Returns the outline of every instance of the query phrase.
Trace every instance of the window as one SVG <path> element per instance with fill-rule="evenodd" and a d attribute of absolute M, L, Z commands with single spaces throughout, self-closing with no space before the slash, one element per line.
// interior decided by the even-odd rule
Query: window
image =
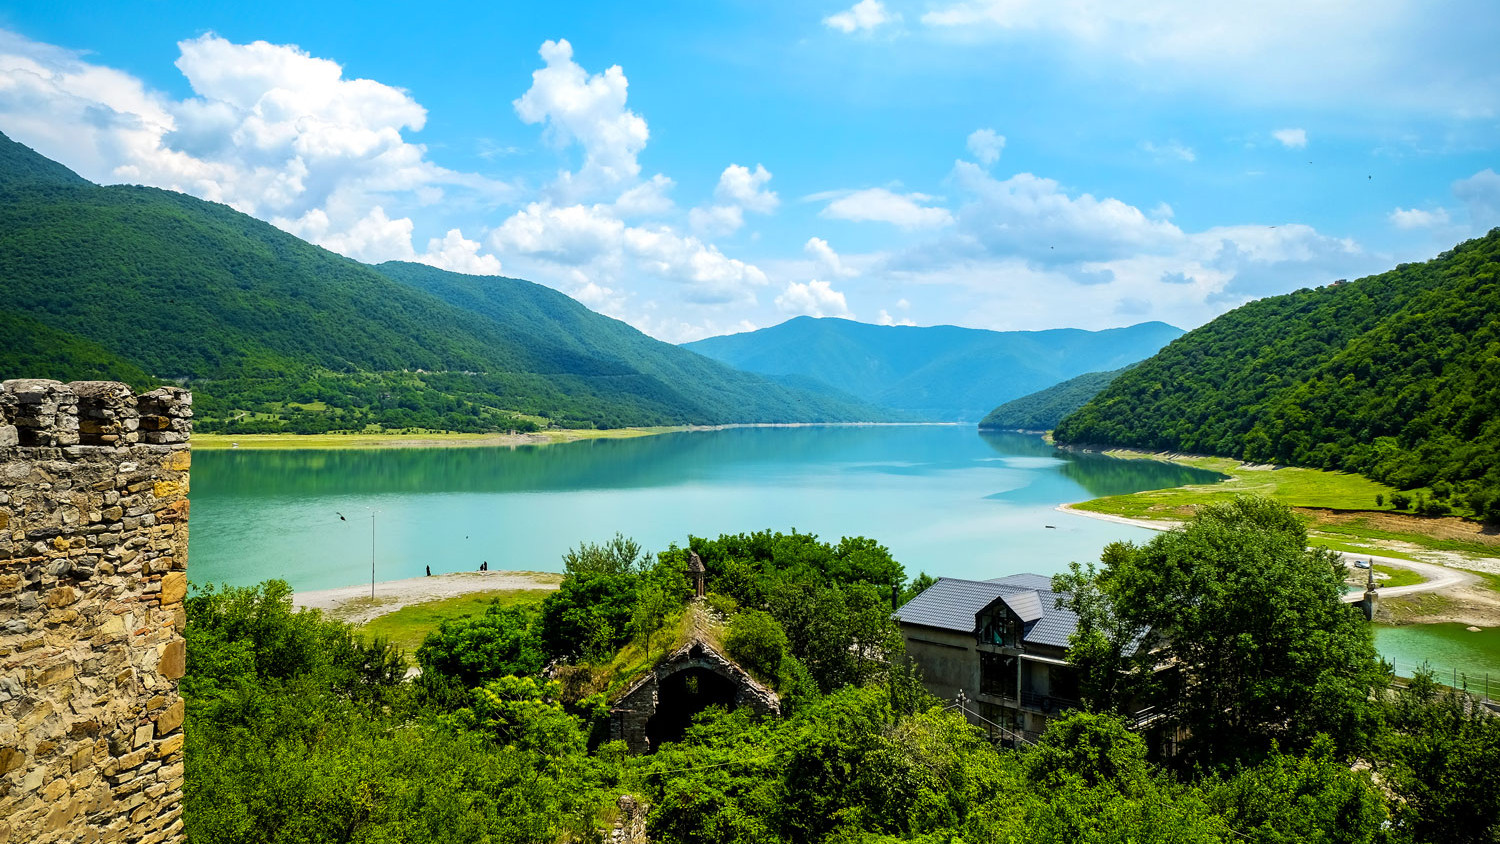
<path fill-rule="evenodd" d="M 1057 666 L 1050 666 L 1049 684 L 1051 696 L 1060 700 L 1075 701 L 1079 699 L 1079 683 L 1077 670 L 1071 667 Z"/>
<path fill-rule="evenodd" d="M 1019 648 L 1021 639 L 1021 626 L 1018 620 L 1002 608 L 996 611 L 982 614 L 979 619 L 978 639 L 980 643 Z"/>
<path fill-rule="evenodd" d="M 1017 698 L 1018 671 L 1017 666 L 1017 657 L 1009 655 L 981 653 L 981 693 L 989 695 L 1013 699 Z"/>

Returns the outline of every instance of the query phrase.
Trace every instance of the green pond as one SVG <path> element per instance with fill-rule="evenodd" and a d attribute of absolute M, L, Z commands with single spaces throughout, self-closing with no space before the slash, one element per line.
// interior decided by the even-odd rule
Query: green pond
<path fill-rule="evenodd" d="M 1127 460 L 1057 450 L 1033 435 L 984 433 L 962 426 L 831 426 L 727 429 L 538 447 L 290 451 L 202 451 L 194 454 L 190 576 L 195 583 L 250 584 L 276 576 L 303 590 L 370 582 L 372 545 L 377 580 L 477 569 L 486 560 L 490 569 L 559 571 L 561 554 L 581 541 L 602 541 L 620 532 L 655 550 L 698 536 L 769 529 L 813 533 L 825 539 L 864 534 L 886 545 L 909 571 L 979 579 L 1026 571 L 1051 574 L 1072 561 L 1096 560 L 1103 545 L 1116 540 L 1146 540 L 1151 531 L 1056 511 L 1057 505 L 1106 495 L 1211 481 L 1216 474 L 1149 460 Z"/>
<path fill-rule="evenodd" d="M 1472 692 L 1500 700 L 1500 628 L 1487 628 L 1474 633 L 1460 624 L 1414 624 L 1401 626 L 1375 625 L 1374 635 L 1377 648 L 1385 659 L 1393 663 L 1399 676 L 1409 676 L 1424 664 L 1435 673 L 1437 681 L 1450 685 L 1467 685 Z"/>

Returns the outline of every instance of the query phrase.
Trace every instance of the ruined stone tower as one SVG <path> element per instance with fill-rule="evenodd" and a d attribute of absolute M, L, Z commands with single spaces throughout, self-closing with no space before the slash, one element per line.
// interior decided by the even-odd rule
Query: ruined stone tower
<path fill-rule="evenodd" d="M 176 686 L 185 669 L 184 610 L 188 540 L 188 493 L 191 395 L 180 388 L 162 388 L 139 396 L 120 383 L 13 380 L 0 384 L 0 844 L 89 841 L 172 842 L 182 841 L 183 703 Z"/>

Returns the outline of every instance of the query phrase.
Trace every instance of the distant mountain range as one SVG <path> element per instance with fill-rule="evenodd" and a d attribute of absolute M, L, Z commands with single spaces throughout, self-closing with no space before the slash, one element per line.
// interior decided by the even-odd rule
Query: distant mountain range
<path fill-rule="evenodd" d="M 994 409 L 980 421 L 979 428 L 989 430 L 1049 431 L 1053 429 L 1062 419 L 1080 408 L 1128 369 L 1128 367 L 1106 372 L 1093 372 L 1084 374 L 1031 394 L 1007 402 Z"/>
<path fill-rule="evenodd" d="M 169 380 L 195 389 L 199 430 L 316 432 L 377 426 L 488 430 L 551 424 L 586 427 L 753 422 L 869 421 L 893 418 L 893 414 L 846 395 L 810 391 L 740 371 L 645 335 L 548 288 L 516 279 L 465 276 L 414 264 L 390 263 L 375 268 L 334 254 L 225 206 L 154 188 L 96 185 L 0 134 L 0 377 L 109 378 L 144 386 Z"/>
<path fill-rule="evenodd" d="M 1101 331 L 1070 329 L 1002 332 L 946 326 L 923 327 L 870 325 L 837 318 L 798 317 L 771 328 L 691 342 L 683 347 L 730 365 L 804 387 L 855 395 L 877 405 L 929 421 L 978 421 L 1000 404 L 1090 372 L 1117 369 L 1150 356 L 1184 332 L 1160 321 Z"/>
<path fill-rule="evenodd" d="M 1055 428 L 1057 441 L 1217 454 L 1248 460 L 1357 472 L 1402 488 L 1430 487 L 1431 498 L 1416 508 L 1427 515 L 1466 511 L 1500 523 L 1500 228 L 1424 263 L 1404 264 L 1386 273 L 1254 301 L 1197 328 L 1121 376 Z"/>

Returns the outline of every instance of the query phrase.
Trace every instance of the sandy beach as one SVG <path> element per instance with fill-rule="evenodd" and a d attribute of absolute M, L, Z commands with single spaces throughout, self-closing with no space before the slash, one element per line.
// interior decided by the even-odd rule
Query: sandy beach
<path fill-rule="evenodd" d="M 293 603 L 296 608 L 318 609 L 352 624 L 364 624 L 375 618 L 411 605 L 449 598 L 471 593 L 500 590 L 556 590 L 561 574 L 533 572 L 490 571 L 486 572 L 462 572 L 375 583 L 375 599 L 371 601 L 371 588 L 368 584 L 294 593 Z"/>

